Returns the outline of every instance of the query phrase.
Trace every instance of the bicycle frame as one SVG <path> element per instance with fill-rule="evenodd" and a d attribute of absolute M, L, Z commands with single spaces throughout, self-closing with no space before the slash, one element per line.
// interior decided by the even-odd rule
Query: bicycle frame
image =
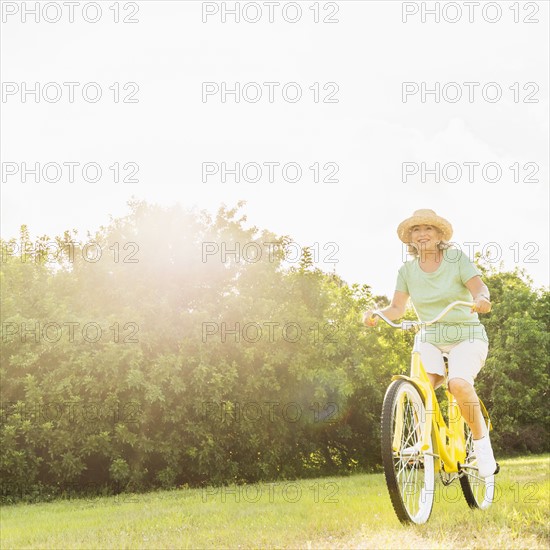
<path fill-rule="evenodd" d="M 431 384 L 422 363 L 419 350 L 419 341 L 420 333 L 416 333 L 415 340 L 411 356 L 410 375 L 393 375 L 392 380 L 403 379 L 408 381 L 416 387 L 425 402 L 426 418 L 421 420 L 423 427 L 421 451 L 426 452 L 430 447 L 430 438 L 433 432 L 433 456 L 441 460 L 436 460 L 435 471 L 440 471 L 442 463 L 445 473 L 456 474 L 460 471 L 460 465 L 466 461 L 466 443 L 464 435 L 465 422 L 457 402 L 451 393 L 447 390 L 449 425 L 445 422 L 434 389 Z M 403 420 L 402 416 L 396 418 L 396 427 L 393 442 L 393 448 L 395 452 L 399 452 Z M 392 326 L 406 330 L 417 327 L 421 323 L 414 321 L 404 321 L 400 325 L 392 323 L 379 312 L 373 312 Z M 463 305 L 474 306 L 471 302 L 458 301 L 451 304 L 435 319 L 425 324 L 432 324 L 440 319 L 453 307 L 457 305 Z M 480 399 L 480 406 L 483 413 L 488 417 L 486 409 Z M 489 420 L 488 430 L 492 428 Z"/>
<path fill-rule="evenodd" d="M 426 419 L 421 419 L 424 428 L 422 435 L 422 451 L 426 451 L 430 448 L 429 441 L 432 433 L 434 434 L 433 443 L 435 457 L 440 459 L 435 466 L 436 471 L 440 471 L 440 461 L 443 462 L 445 473 L 455 473 L 459 472 L 458 463 L 465 463 L 466 453 L 466 448 L 464 436 L 464 419 L 461 414 L 458 404 L 450 392 L 446 390 L 449 406 L 448 410 L 449 426 L 445 421 L 433 388 L 424 369 L 421 360 L 420 353 L 417 349 L 417 335 L 411 358 L 410 375 L 394 375 L 391 380 L 402 379 L 407 380 L 414 385 L 425 400 Z M 397 453 L 401 439 L 402 418 L 396 418 L 397 425 L 394 440 L 394 448 Z"/>

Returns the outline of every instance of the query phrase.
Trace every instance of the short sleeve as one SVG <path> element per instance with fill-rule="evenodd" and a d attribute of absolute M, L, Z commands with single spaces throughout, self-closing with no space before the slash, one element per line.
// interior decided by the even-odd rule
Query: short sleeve
<path fill-rule="evenodd" d="M 409 292 L 405 274 L 404 271 L 405 266 L 403 266 L 399 269 L 398 273 L 396 285 L 395 290 L 409 294 L 411 294 Z"/>
<path fill-rule="evenodd" d="M 473 277 L 481 274 L 473 262 L 472 263 L 465 252 L 461 252 L 458 264 L 460 273 L 460 277 L 463 284 L 464 284 Z"/>

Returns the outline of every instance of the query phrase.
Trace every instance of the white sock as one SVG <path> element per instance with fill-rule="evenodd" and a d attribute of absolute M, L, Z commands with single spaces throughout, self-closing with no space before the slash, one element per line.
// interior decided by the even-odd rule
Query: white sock
<path fill-rule="evenodd" d="M 478 439 L 474 439 L 474 441 L 479 441 L 485 438 L 486 436 L 489 440 L 489 433 L 486 425 L 484 425 L 483 430 L 483 435 Z"/>

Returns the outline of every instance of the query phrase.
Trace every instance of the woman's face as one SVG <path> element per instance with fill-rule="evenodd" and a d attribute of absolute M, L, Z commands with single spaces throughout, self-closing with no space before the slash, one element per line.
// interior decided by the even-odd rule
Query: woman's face
<path fill-rule="evenodd" d="M 437 249 L 438 242 L 441 241 L 441 233 L 435 226 L 429 225 L 414 225 L 411 230 L 411 241 L 416 246 L 418 251 L 432 251 Z"/>

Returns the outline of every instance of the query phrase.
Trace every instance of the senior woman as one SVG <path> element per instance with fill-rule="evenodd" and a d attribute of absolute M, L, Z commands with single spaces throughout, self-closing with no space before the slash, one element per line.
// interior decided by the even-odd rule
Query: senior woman
<path fill-rule="evenodd" d="M 419 348 L 422 362 L 433 387 L 437 388 L 444 381 L 444 365 L 442 352 L 448 353 L 448 386 L 472 432 L 480 476 L 487 477 L 494 474 L 497 468 L 488 433 L 474 385 L 474 380 L 485 362 L 488 351 L 488 341 L 486 332 L 476 313 L 488 313 L 491 309 L 489 290 L 482 280 L 478 270 L 465 254 L 449 245 L 452 234 L 452 225 L 432 210 L 422 209 L 416 211 L 399 225 L 397 231 L 400 240 L 407 244 L 414 259 L 403 264 L 398 273 L 396 288 L 391 304 L 381 311 L 389 320 L 396 320 L 404 315 L 409 296 L 420 321 L 427 321 L 432 319 L 452 301 L 474 301 L 475 307 L 459 306 L 450 311 L 441 322 L 421 329 L 419 339 Z M 371 309 L 364 314 L 364 323 L 368 326 L 375 326 L 378 320 Z"/>

